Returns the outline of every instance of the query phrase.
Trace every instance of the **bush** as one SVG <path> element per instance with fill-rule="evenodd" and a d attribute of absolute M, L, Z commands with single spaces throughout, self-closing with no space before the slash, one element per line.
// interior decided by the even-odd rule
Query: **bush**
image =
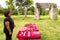
<path fill-rule="evenodd" d="M 27 14 L 30 15 L 34 15 L 34 12 L 30 11 L 29 10 Z"/>
<path fill-rule="evenodd" d="M 32 6 L 26 11 L 28 11 L 28 15 L 34 15 L 34 10 L 36 9 Z"/>
<path fill-rule="evenodd" d="M 3 9 L 0 9 L 0 14 L 3 14 Z"/>
<path fill-rule="evenodd" d="M 60 9 L 58 9 L 58 13 L 60 16 Z"/>
<path fill-rule="evenodd" d="M 18 11 L 18 15 L 24 15 L 24 9 L 19 9 Z"/>
<path fill-rule="evenodd" d="M 49 14 L 49 10 L 45 10 L 45 15 L 48 15 Z"/>
<path fill-rule="evenodd" d="M 13 15 L 18 15 L 18 14 L 17 10 L 14 10 L 13 13 Z"/>
<path fill-rule="evenodd" d="M 4 11 L 0 10 L 0 14 L 3 14 L 3 12 Z"/>

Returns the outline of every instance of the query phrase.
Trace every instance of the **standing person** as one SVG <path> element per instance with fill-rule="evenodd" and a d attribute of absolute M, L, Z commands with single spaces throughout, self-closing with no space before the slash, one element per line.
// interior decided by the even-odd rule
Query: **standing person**
<path fill-rule="evenodd" d="M 6 36 L 6 40 L 12 40 L 12 35 L 14 27 L 14 22 L 12 18 L 11 17 L 12 14 L 11 11 L 6 10 L 5 12 L 4 10 L 4 17 L 5 15 L 4 22 L 4 32 Z"/>

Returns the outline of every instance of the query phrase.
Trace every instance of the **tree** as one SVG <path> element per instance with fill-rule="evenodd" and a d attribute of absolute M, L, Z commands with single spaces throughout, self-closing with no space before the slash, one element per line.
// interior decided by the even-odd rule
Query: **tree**
<path fill-rule="evenodd" d="M 42 11 L 41 13 L 44 17 L 45 15 L 45 8 L 42 8 Z"/>
<path fill-rule="evenodd" d="M 22 9 L 24 9 L 25 18 L 27 14 L 27 9 L 32 5 L 33 1 L 31 0 L 15 0 L 14 3 L 16 6 L 17 8 L 18 6 L 17 10 L 18 8 L 18 11 Z"/>
<path fill-rule="evenodd" d="M 35 10 L 34 6 L 32 6 L 27 10 L 29 15 L 30 13 L 32 15 L 33 14 L 34 16 L 34 10 Z"/>
<path fill-rule="evenodd" d="M 3 8 L 0 4 L 0 14 L 4 13 L 3 12 Z"/>
<path fill-rule="evenodd" d="M 12 11 L 14 15 L 14 13 L 15 9 L 13 4 L 13 0 L 6 0 L 6 5 L 8 6 L 8 10 Z"/>

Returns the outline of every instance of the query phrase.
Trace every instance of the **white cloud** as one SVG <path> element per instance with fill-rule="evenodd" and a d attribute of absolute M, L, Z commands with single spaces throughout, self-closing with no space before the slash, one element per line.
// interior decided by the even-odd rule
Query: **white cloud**
<path fill-rule="evenodd" d="M 0 5 L 3 5 L 1 6 L 5 8 L 6 6 L 6 5 L 5 1 L 7 0 L 0 0 Z"/>

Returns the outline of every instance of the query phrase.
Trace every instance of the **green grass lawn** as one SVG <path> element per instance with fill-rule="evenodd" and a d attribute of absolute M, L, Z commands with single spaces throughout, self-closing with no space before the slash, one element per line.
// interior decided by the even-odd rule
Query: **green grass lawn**
<path fill-rule="evenodd" d="M 25 19 L 23 15 L 19 15 L 17 16 L 12 16 L 13 20 L 14 19 L 16 26 L 13 33 L 12 40 L 17 40 L 16 35 L 18 31 L 19 25 L 21 27 L 23 25 L 27 23 L 36 23 L 37 24 L 42 36 L 41 40 L 60 40 L 60 16 L 58 16 L 58 20 L 52 20 L 48 17 L 50 16 L 42 16 L 41 15 L 40 20 L 35 20 L 33 15 L 28 16 L 30 15 L 28 15 L 27 19 L 26 17 Z M 3 32 L 3 26 L 4 28 L 3 23 L 3 18 L 5 17 L 1 15 L 0 18 L 0 40 L 5 40 L 5 36 Z"/>

